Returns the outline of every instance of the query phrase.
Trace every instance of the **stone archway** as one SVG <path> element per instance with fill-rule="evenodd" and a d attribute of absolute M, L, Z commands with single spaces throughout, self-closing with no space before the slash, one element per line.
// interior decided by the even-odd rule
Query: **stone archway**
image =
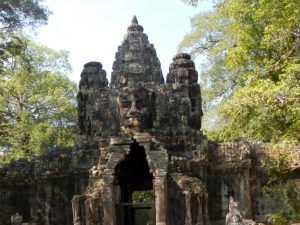
<path fill-rule="evenodd" d="M 154 177 L 150 172 L 150 168 L 146 159 L 146 153 L 144 147 L 134 142 L 130 147 L 129 154 L 116 166 L 115 170 L 115 174 L 116 182 L 119 186 L 119 203 L 117 206 L 117 214 L 119 215 L 117 218 L 117 225 L 139 225 L 154 224 L 155 218 L 153 211 L 154 205 L 153 182 Z"/>

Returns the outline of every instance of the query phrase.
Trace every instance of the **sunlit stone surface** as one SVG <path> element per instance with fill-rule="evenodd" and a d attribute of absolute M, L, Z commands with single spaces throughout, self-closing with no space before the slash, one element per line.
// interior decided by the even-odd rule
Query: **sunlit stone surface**
<path fill-rule="evenodd" d="M 260 187 L 264 184 L 258 159 L 263 151 L 263 145 L 242 140 L 232 143 L 216 143 L 208 141 L 201 131 L 201 119 L 203 115 L 201 107 L 201 93 L 194 62 L 188 54 L 179 54 L 173 57 L 165 83 L 155 48 L 148 40 L 143 28 L 135 16 L 116 54 L 110 84 L 107 79 L 105 70 L 100 62 L 89 62 L 84 65 L 79 85 L 78 102 L 78 134 L 76 146 L 70 149 L 55 149 L 30 161 L 22 159 L 3 166 L 0 170 L 0 225 L 25 223 L 39 225 L 185 225 L 204 225 L 243 224 L 242 218 L 263 222 L 270 206 L 274 209 L 279 205 L 264 199 Z M 231 195 L 240 203 L 238 214 L 233 202 L 229 203 Z M 138 200 L 134 200 L 133 193 L 141 193 Z"/>

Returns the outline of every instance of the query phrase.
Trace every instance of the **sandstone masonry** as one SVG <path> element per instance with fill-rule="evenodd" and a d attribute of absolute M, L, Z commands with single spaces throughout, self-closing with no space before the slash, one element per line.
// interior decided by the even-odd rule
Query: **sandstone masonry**
<path fill-rule="evenodd" d="M 143 28 L 134 17 L 125 37 L 116 54 L 110 84 L 100 62 L 90 62 L 84 65 L 79 85 L 78 102 L 78 120 L 79 130 L 76 147 L 68 149 L 55 149 L 30 161 L 22 159 L 3 166 L 0 170 L 0 225 L 10 225 L 12 216 L 18 222 L 22 216 L 23 223 L 42 225 L 160 225 L 224 225 L 226 218 L 238 218 L 238 224 L 243 224 L 242 219 L 264 222 L 269 209 L 277 205 L 272 202 L 265 200 L 260 190 L 265 181 L 261 172 L 258 157 L 264 151 L 263 144 L 241 140 L 234 143 L 214 143 L 209 141 L 202 135 L 201 128 L 202 111 L 201 106 L 201 93 L 195 65 L 190 56 L 184 53 L 174 56 L 165 83 L 160 64 L 153 44 L 149 43 L 147 35 L 143 32 Z M 148 194 L 147 201 L 138 201 L 135 196 L 139 193 Z M 231 197 L 238 201 L 240 211 L 237 211 L 232 199 L 228 215 L 228 207 Z"/>

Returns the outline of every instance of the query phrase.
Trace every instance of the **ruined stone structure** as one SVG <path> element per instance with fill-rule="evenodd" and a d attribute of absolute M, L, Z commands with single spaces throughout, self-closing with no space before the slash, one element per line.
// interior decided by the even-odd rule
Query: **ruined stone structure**
<path fill-rule="evenodd" d="M 23 220 L 21 215 L 17 212 L 17 213 L 11 216 L 11 224 L 14 225 L 22 225 L 23 221 L 21 220 Z"/>
<path fill-rule="evenodd" d="M 241 140 L 234 143 L 211 143 L 201 134 L 201 119 L 202 115 L 200 86 L 197 82 L 198 76 L 194 63 L 188 54 L 179 54 L 174 57 L 165 82 L 161 70 L 160 63 L 153 45 L 149 43 L 147 35 L 143 32 L 143 28 L 134 17 L 125 37 L 116 54 L 110 85 L 100 62 L 90 62 L 84 65 L 79 86 L 78 103 L 79 130 L 76 146 L 72 149 L 56 149 L 30 161 L 24 159 L 12 162 L 0 169 L 0 225 L 10 225 L 11 215 L 18 213 L 23 216 L 23 222 L 39 225 L 166 225 L 224 225 L 228 211 L 229 197 L 234 196 L 240 203 L 241 214 L 243 218 L 264 221 L 264 215 L 274 206 L 263 199 L 260 188 L 264 183 L 257 158 L 262 146 L 258 143 L 251 143 Z M 136 193 L 152 193 L 153 198 L 149 197 L 146 202 L 135 200 Z"/>
<path fill-rule="evenodd" d="M 226 221 L 225 225 L 244 225 L 242 217 L 240 212 L 238 208 L 238 202 L 235 202 L 232 196 L 230 196 L 229 201 L 229 212 L 226 216 Z"/>

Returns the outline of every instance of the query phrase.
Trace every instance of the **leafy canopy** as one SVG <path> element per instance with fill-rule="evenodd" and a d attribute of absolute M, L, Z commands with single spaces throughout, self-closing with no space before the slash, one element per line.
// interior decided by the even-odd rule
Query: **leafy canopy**
<path fill-rule="evenodd" d="M 10 56 L 13 56 L 19 53 L 23 47 L 23 44 L 16 34 L 18 32 L 23 31 L 26 29 L 33 29 L 42 24 L 46 24 L 49 16 L 50 12 L 46 7 L 41 4 L 43 0 L 1 0 L 0 3 L 0 70 L 3 69 L 4 63 L 8 60 Z"/>
<path fill-rule="evenodd" d="M 68 60 L 68 53 L 65 51 L 55 51 L 43 46 L 34 43 L 27 38 L 21 35 L 25 31 L 33 31 L 39 25 L 47 23 L 50 12 L 46 7 L 42 5 L 42 0 L 2 0 L 0 3 L 0 115 L 0 153 L 1 161 L 7 161 L 12 158 L 25 157 L 31 157 L 42 153 L 52 147 L 57 146 L 68 146 L 73 144 L 74 140 L 74 129 L 76 122 L 76 103 L 75 99 L 76 87 L 65 75 L 71 70 Z"/>
<path fill-rule="evenodd" d="M 278 141 L 285 138 L 290 138 L 299 141 L 299 91 L 300 66 L 299 62 L 300 48 L 300 32 L 299 28 L 300 20 L 300 2 L 296 0 L 286 0 L 282 1 L 272 0 L 224 0 L 215 3 L 213 11 L 198 14 L 192 18 L 192 32 L 187 35 L 180 45 L 180 50 L 189 51 L 193 56 L 206 55 L 206 61 L 201 72 L 201 79 L 203 90 L 204 106 L 207 111 L 216 107 L 219 121 L 219 137 L 223 139 L 233 139 L 242 136 L 252 139 L 267 141 Z"/>
<path fill-rule="evenodd" d="M 11 29 L 15 30 L 24 28 L 25 27 L 33 27 L 39 24 L 44 24 L 47 22 L 48 16 L 50 12 L 45 6 L 41 5 L 42 0 L 2 0 L 0 3 L 0 31 L 3 32 L 4 30 Z"/>
<path fill-rule="evenodd" d="M 291 178 L 291 169 L 299 165 L 300 149 L 300 31 L 299 27 L 300 21 L 300 0 L 220 0 L 215 3 L 212 11 L 201 13 L 192 18 L 192 31 L 184 38 L 178 50 L 190 52 L 194 57 L 201 55 L 207 58 L 200 75 L 204 104 L 205 115 L 209 115 L 204 122 L 209 137 L 221 140 L 234 140 L 241 136 L 251 140 L 257 140 L 269 143 L 269 153 L 264 165 L 269 179 L 265 188 L 273 195 L 280 196 L 285 209 L 277 214 L 270 215 L 270 223 L 275 224 L 286 224 L 299 220 L 300 200 L 295 193 L 294 186 L 286 180 Z"/>
<path fill-rule="evenodd" d="M 27 39 L 19 35 L 18 39 L 22 41 L 23 45 L 22 51 L 9 59 L 0 75 L 0 132 L 1 138 L 0 145 L 0 149 L 4 154 L 1 160 L 9 160 L 10 158 L 25 157 L 31 157 L 42 153 L 52 147 L 57 146 L 69 146 L 73 144 L 74 140 L 74 131 L 76 124 L 76 85 L 66 77 L 66 73 L 70 71 L 70 66 L 68 62 L 68 54 L 64 51 L 57 52 L 44 46 L 38 45 Z"/>

